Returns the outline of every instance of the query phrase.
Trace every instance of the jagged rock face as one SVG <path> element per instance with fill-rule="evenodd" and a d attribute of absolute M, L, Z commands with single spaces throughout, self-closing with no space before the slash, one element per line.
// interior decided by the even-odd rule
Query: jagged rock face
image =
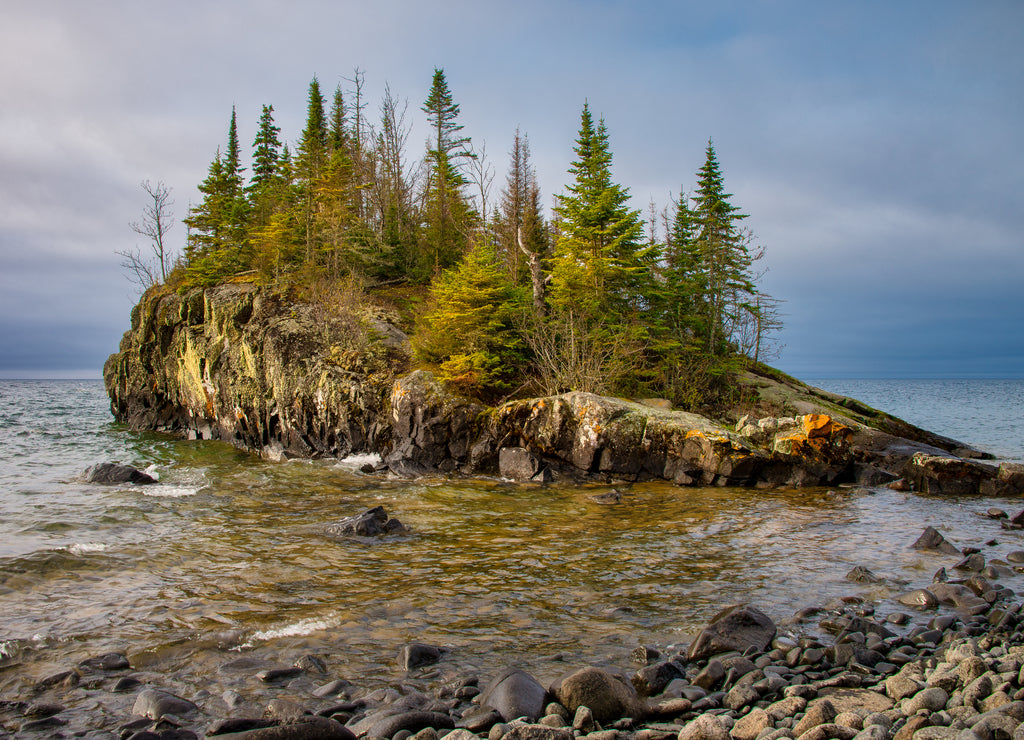
<path fill-rule="evenodd" d="M 134 428 L 180 432 L 192 438 L 222 439 L 276 458 L 288 456 L 309 457 L 378 449 L 391 436 L 385 408 L 394 376 L 385 369 L 389 359 L 380 353 L 401 353 L 375 342 L 376 356 L 352 348 L 351 322 L 343 322 L 313 305 L 281 301 L 270 292 L 248 284 L 229 284 L 184 295 L 147 293 L 132 312 L 132 326 L 122 339 L 120 351 L 108 359 L 103 374 L 114 417 Z"/>

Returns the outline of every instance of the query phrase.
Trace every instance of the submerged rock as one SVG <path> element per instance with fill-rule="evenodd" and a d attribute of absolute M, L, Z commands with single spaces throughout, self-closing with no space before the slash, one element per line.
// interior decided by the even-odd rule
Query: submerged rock
<path fill-rule="evenodd" d="M 328 535 L 337 537 L 350 536 L 358 536 L 371 537 L 392 534 L 401 534 L 410 530 L 396 518 L 389 518 L 383 506 L 377 506 L 361 513 L 341 520 L 326 526 L 325 531 Z"/>
<path fill-rule="evenodd" d="M 86 470 L 86 480 L 91 483 L 110 485 L 128 483 L 143 485 L 156 483 L 157 479 L 150 475 L 131 466 L 110 462 L 98 464 Z"/>

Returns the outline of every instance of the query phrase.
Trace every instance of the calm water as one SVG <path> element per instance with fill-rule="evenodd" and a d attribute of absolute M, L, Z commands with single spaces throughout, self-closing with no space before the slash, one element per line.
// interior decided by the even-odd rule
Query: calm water
<path fill-rule="evenodd" d="M 1024 537 L 978 515 L 992 505 L 1016 512 L 1023 502 L 999 499 L 932 499 L 888 491 L 812 490 L 770 492 L 680 488 L 662 483 L 619 487 L 625 498 L 618 506 L 599 505 L 589 498 L 609 487 L 525 487 L 492 480 L 406 482 L 363 476 L 356 471 L 365 460 L 269 463 L 225 445 L 129 432 L 112 422 L 100 382 L 0 382 L 0 695 L 18 694 L 31 681 L 103 652 L 125 651 L 136 668 L 165 673 L 164 683 L 192 697 L 199 688 L 236 688 L 248 697 L 261 690 L 252 680 L 253 665 L 316 653 L 325 656 L 333 674 L 371 685 L 401 679 L 394 659 L 402 644 L 418 640 L 450 647 L 444 670 L 476 670 L 487 676 L 514 662 L 545 680 L 561 674 L 569 663 L 610 662 L 625 666 L 633 645 L 684 643 L 719 608 L 738 601 L 753 601 L 777 619 L 840 595 L 859 594 L 890 610 L 896 585 L 862 586 L 843 580 L 854 564 L 921 586 L 950 558 L 906 549 L 925 525 L 934 525 L 960 545 L 999 541 L 985 552 L 991 559 L 1024 547 Z M 927 381 L 928 386 L 889 387 L 878 381 L 816 381 L 822 387 L 849 393 L 1007 457 L 1022 458 L 1021 382 Z M 379 541 L 338 541 L 322 536 L 323 525 L 380 503 L 413 529 L 413 534 Z M 83 469 L 102 460 L 131 463 L 159 475 L 158 485 L 102 487 L 83 483 Z"/>

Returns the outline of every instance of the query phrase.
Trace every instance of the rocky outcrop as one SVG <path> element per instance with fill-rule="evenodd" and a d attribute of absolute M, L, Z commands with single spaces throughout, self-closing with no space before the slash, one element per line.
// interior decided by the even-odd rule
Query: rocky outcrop
<path fill-rule="evenodd" d="M 518 481 L 546 482 L 554 478 L 626 480 L 663 479 L 682 485 L 758 486 L 882 485 L 894 481 L 923 492 L 1009 494 L 1024 491 L 1024 467 L 978 463 L 983 454 L 851 400 L 812 388 L 779 374 L 746 375 L 742 380 L 749 403 L 726 423 L 676 410 L 657 398 L 640 402 L 576 392 L 543 398 L 516 400 L 491 408 L 450 393 L 426 370 L 400 375 L 408 360 L 408 341 L 380 312 L 295 301 L 255 285 L 239 283 L 179 295 L 155 289 L 146 294 L 132 313 L 132 325 L 103 372 L 115 417 L 134 428 L 178 432 L 194 438 L 222 439 L 273 458 L 342 456 L 355 452 L 377 452 L 390 472 L 405 477 L 439 473 L 496 474 Z"/>
<path fill-rule="evenodd" d="M 133 428 L 179 432 L 191 438 L 221 439 L 272 457 L 342 456 L 352 452 L 376 450 L 391 439 L 386 409 L 396 366 L 400 367 L 408 355 L 396 338 L 401 333 L 375 316 L 353 316 L 343 311 L 295 301 L 250 284 L 228 284 L 205 290 L 196 289 L 184 295 L 154 289 L 146 294 L 132 312 L 131 327 L 122 340 L 119 352 L 108 359 L 103 377 L 115 417 Z"/>

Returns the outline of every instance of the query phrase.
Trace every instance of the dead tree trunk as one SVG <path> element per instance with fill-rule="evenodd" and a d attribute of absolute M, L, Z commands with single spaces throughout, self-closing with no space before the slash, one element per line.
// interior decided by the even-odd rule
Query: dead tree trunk
<path fill-rule="evenodd" d="M 546 287 L 550 280 L 550 276 L 546 276 L 543 271 L 540 255 L 527 249 L 524 244 L 522 236 L 522 230 L 520 226 L 517 230 L 517 241 L 519 248 L 527 258 L 529 263 L 533 295 L 533 306 L 534 312 L 538 319 L 542 319 L 546 314 L 546 304 L 545 299 Z"/>

